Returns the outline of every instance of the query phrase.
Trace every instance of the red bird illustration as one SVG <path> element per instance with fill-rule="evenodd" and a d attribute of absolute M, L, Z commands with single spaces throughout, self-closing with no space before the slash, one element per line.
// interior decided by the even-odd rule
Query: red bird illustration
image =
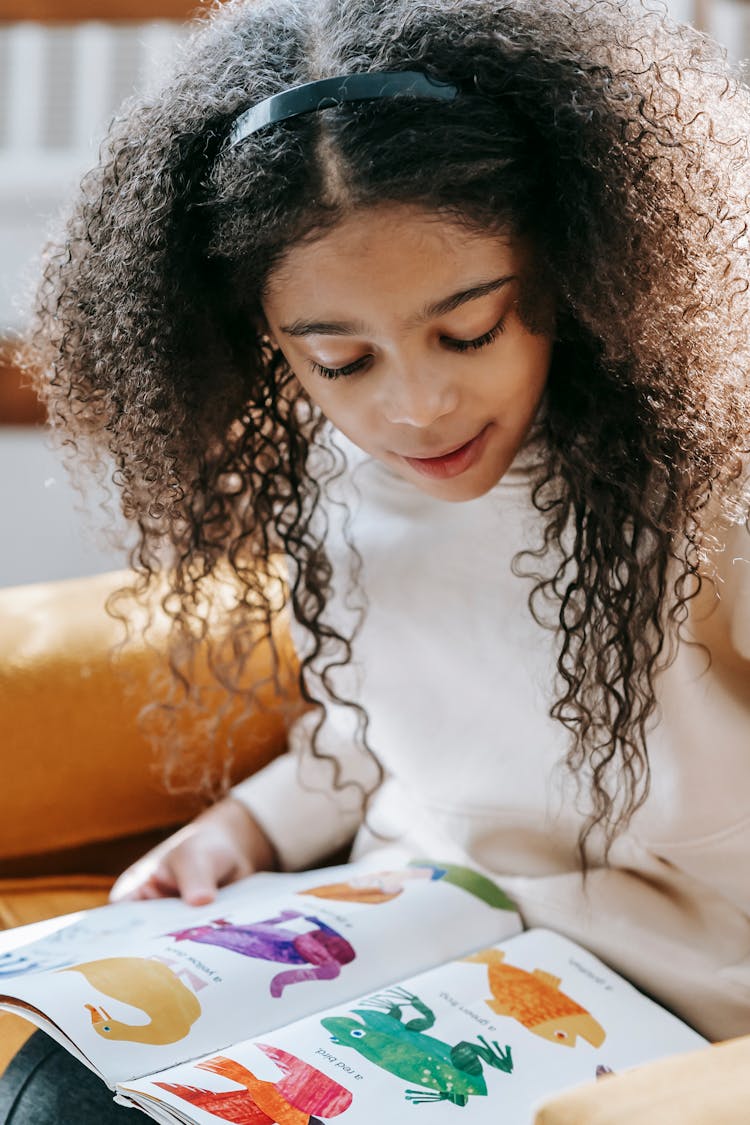
<path fill-rule="evenodd" d="M 322 1125 L 317 1115 L 328 1118 L 338 1116 L 351 1105 L 352 1095 L 350 1091 L 312 1066 L 280 1048 L 258 1042 L 256 1046 L 285 1074 L 277 1083 L 260 1079 L 241 1063 L 224 1056 L 217 1056 L 196 1064 L 198 1068 L 220 1075 L 245 1088 L 221 1093 L 194 1087 L 160 1082 L 156 1085 L 225 1121 L 243 1125 Z"/>

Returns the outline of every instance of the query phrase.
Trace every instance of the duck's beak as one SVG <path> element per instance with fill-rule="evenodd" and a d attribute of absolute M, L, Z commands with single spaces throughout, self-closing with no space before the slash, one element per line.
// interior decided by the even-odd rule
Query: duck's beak
<path fill-rule="evenodd" d="M 103 1008 L 98 1009 L 90 1004 L 85 1004 L 85 1008 L 90 1012 L 92 1025 L 109 1021 L 111 1018 Z"/>

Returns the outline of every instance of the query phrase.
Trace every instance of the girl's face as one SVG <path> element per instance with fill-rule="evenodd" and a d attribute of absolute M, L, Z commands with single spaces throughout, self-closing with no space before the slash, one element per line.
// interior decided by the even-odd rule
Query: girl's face
<path fill-rule="evenodd" d="M 549 335 L 531 333 L 517 312 L 521 274 L 529 268 L 528 253 L 496 233 L 471 233 L 462 225 L 415 207 L 385 205 L 353 214 L 319 239 L 292 247 L 269 277 L 263 304 L 269 330 L 302 386 L 331 422 L 355 444 L 431 496 L 448 501 L 465 501 L 481 496 L 503 476 L 523 442 L 537 411 L 548 372 L 552 342 Z"/>

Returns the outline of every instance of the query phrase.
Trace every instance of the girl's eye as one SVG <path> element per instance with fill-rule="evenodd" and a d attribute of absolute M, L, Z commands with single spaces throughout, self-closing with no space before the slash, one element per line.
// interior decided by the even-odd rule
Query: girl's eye
<path fill-rule="evenodd" d="M 471 340 L 460 340 L 445 336 L 441 336 L 441 341 L 451 350 L 461 352 L 480 349 L 490 344 L 503 332 L 505 325 L 505 318 L 503 317 L 489 331 Z M 364 369 L 371 357 L 365 356 L 353 362 L 335 369 L 310 360 L 312 369 L 327 379 L 334 379 L 352 375 Z"/>
<path fill-rule="evenodd" d="M 470 340 L 460 340 L 445 336 L 441 337 L 441 341 L 449 348 L 455 351 L 462 352 L 470 350 L 477 350 L 486 346 L 493 342 L 503 331 L 505 326 L 505 319 L 503 316 L 492 329 L 480 336 Z"/>
<path fill-rule="evenodd" d="M 310 361 L 312 369 L 327 379 L 333 379 L 354 374 L 363 369 L 370 357 L 365 356 L 353 362 L 339 368 L 333 368 L 325 366 L 314 361 Z"/>

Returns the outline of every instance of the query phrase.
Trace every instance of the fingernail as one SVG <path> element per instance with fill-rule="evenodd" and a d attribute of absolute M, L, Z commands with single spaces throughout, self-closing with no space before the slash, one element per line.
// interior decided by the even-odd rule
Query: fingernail
<path fill-rule="evenodd" d="M 190 891 L 185 897 L 186 903 L 193 906 L 200 906 L 210 904 L 214 899 L 214 892 L 205 889 Z"/>

